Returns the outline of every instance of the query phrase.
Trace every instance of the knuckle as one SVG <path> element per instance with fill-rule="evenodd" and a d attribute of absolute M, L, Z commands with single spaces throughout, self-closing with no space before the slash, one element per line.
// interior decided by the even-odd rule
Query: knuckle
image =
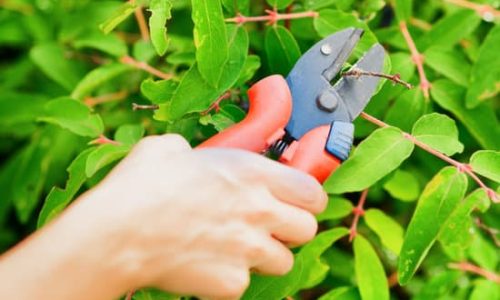
<path fill-rule="evenodd" d="M 190 148 L 190 146 L 188 142 L 181 135 L 177 134 L 167 134 L 162 137 L 166 143 L 168 143 L 171 148 L 180 149 L 186 149 Z"/>
<path fill-rule="evenodd" d="M 247 242 L 247 244 L 245 247 L 246 258 L 251 261 L 254 261 L 262 259 L 262 258 L 267 256 L 267 252 L 268 252 L 265 245 L 256 241 L 251 241 L 253 242 Z"/>
<path fill-rule="evenodd" d="M 155 148 L 159 143 L 160 140 L 159 136 L 147 136 L 143 138 L 134 146 L 134 151 L 142 152 L 146 151 L 150 151 L 150 150 Z"/>

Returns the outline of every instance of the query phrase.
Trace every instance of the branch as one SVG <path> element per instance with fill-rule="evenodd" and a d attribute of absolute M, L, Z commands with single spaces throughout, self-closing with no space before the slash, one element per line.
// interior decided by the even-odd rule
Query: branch
<path fill-rule="evenodd" d="M 94 97 L 87 97 L 84 99 L 84 103 L 89 107 L 93 107 L 99 104 L 110 102 L 118 100 L 122 100 L 126 98 L 128 95 L 128 91 L 124 90 L 113 93 L 102 95 Z"/>
<path fill-rule="evenodd" d="M 468 262 L 461 262 L 459 263 L 449 263 L 448 266 L 451 269 L 455 269 L 476 274 L 484 277 L 485 278 L 498 284 L 500 284 L 500 275 L 497 274 L 487 270 L 483 269 L 478 266 L 475 265 Z"/>
<path fill-rule="evenodd" d="M 368 191 L 368 189 L 365 189 L 361 194 L 357 205 L 353 210 L 354 217 L 353 222 L 350 228 L 349 241 L 351 242 L 357 234 L 357 227 L 360 217 L 364 215 L 365 212 L 363 207 L 367 197 Z"/>
<path fill-rule="evenodd" d="M 497 18 L 500 16 L 500 11 L 489 5 L 485 4 L 479 4 L 464 0 L 444 0 L 444 1 L 457 6 L 464 8 L 473 10 L 478 14 L 480 15 L 483 20 L 488 22 L 492 22 Z"/>
<path fill-rule="evenodd" d="M 126 294 L 125 299 L 126 300 L 132 300 L 134 293 L 135 295 L 135 290 L 131 290 Z"/>
<path fill-rule="evenodd" d="M 132 103 L 132 109 L 133 111 L 144 110 L 155 110 L 159 109 L 159 105 L 140 105 L 136 103 Z"/>
<path fill-rule="evenodd" d="M 400 24 L 400 30 L 410 50 L 411 54 L 412 60 L 416 66 L 419 74 L 420 80 L 420 87 L 424 95 L 425 99 L 429 99 L 429 90 L 431 86 L 426 76 L 423 65 L 424 57 L 418 50 L 408 30 L 406 22 L 402 21 Z"/>
<path fill-rule="evenodd" d="M 303 18 L 315 18 L 319 16 L 319 13 L 314 11 L 310 11 L 294 13 L 287 13 L 281 14 L 274 10 L 266 10 L 267 15 L 261 16 L 245 16 L 239 13 L 236 17 L 228 18 L 224 21 L 241 25 L 248 22 L 258 22 L 267 21 L 269 25 L 273 25 L 277 22 L 281 20 L 287 20 Z"/>
<path fill-rule="evenodd" d="M 205 115 L 209 113 L 213 110 L 214 110 L 217 112 L 219 111 L 220 107 L 220 102 L 231 97 L 232 95 L 231 91 L 229 90 L 228 90 L 220 96 L 211 104 L 209 108 L 204 111 L 203 111 L 199 114 L 204 115 Z"/>
<path fill-rule="evenodd" d="M 481 180 L 473 171 L 470 165 L 459 162 L 449 157 L 428 145 L 418 140 L 413 136 L 409 133 L 403 132 L 403 136 L 414 144 L 418 147 L 431 154 L 456 167 L 460 171 L 465 173 L 471 177 L 486 193 L 491 200 L 495 203 L 499 203 L 500 202 L 497 195 L 495 191 L 487 187 Z M 390 126 L 390 125 L 362 111 L 361 117 L 370 122 L 380 127 L 386 127 Z"/>
<path fill-rule="evenodd" d="M 404 86 L 408 89 L 409 89 L 413 88 L 411 84 L 405 81 L 401 80 L 400 74 L 389 75 L 387 74 L 377 72 L 365 71 L 360 69 L 354 68 L 350 70 L 341 74 L 343 76 L 352 76 L 358 78 L 361 76 L 370 76 L 384 78 L 389 80 L 395 83 L 396 84 L 400 84 Z"/>
<path fill-rule="evenodd" d="M 149 30 L 145 18 L 143 11 L 143 7 L 142 6 L 138 6 L 134 12 L 140 31 L 142 39 L 145 41 L 149 41 L 150 39 Z M 135 3 L 135 0 L 129 0 L 129 3 Z"/>
<path fill-rule="evenodd" d="M 497 237 L 497 236 L 499 233 L 499 231 L 497 229 L 488 227 L 488 226 L 483 223 L 480 218 L 476 218 L 475 221 L 476 225 L 490 236 L 497 247 L 500 247 L 500 241 Z"/>
<path fill-rule="evenodd" d="M 174 76 L 171 74 L 165 73 L 147 64 L 148 63 L 138 61 L 133 58 L 129 56 L 124 56 L 119 59 L 121 63 L 130 65 L 138 69 L 140 69 L 158 77 L 167 80 L 172 78 Z"/>
<path fill-rule="evenodd" d="M 108 138 L 104 135 L 102 133 L 99 137 L 93 140 L 88 143 L 90 145 L 101 145 L 110 144 L 118 146 L 122 144 L 121 143 Z"/>

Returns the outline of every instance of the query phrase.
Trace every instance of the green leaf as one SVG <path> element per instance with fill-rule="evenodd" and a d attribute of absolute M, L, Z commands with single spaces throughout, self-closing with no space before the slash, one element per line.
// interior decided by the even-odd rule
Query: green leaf
<path fill-rule="evenodd" d="M 186 114 L 206 110 L 218 97 L 235 83 L 241 71 L 247 56 L 248 46 L 249 42 L 247 32 L 242 28 L 232 25 L 228 26 L 229 46 L 229 58 L 224 66 L 219 88 L 213 88 L 202 78 L 195 63 L 184 76 L 173 96 L 169 106 L 160 106 L 160 110 L 165 110 L 168 118 L 172 120 L 178 119 Z"/>
<path fill-rule="evenodd" d="M 329 220 L 335 220 L 344 218 L 352 213 L 353 206 L 351 202 L 341 197 L 333 195 L 334 196 L 329 196 L 329 200 L 326 209 L 320 214 L 316 216 L 318 222 Z"/>
<path fill-rule="evenodd" d="M 192 18 L 195 24 L 194 33 L 194 38 L 197 51 L 196 53 L 197 67 L 201 75 L 207 82 L 211 86 L 218 87 L 225 65 L 229 55 L 226 28 L 220 0 L 192 0 Z"/>
<path fill-rule="evenodd" d="M 439 80 L 432 83 L 431 95 L 434 101 L 436 101 L 440 106 L 449 111 L 459 120 L 462 122 L 472 135 L 479 143 L 483 147 L 487 149 L 500 149 L 500 139 L 490 138 L 496 136 L 500 136 L 500 128 L 495 114 L 491 108 L 485 104 L 480 105 L 472 109 L 466 109 L 464 100 L 465 96 L 465 89 L 448 80 Z"/>
<path fill-rule="evenodd" d="M 161 104 L 165 103 L 171 99 L 175 91 L 179 84 L 175 81 L 171 80 L 163 80 L 155 81 L 151 78 L 144 80 L 141 84 L 140 89 L 142 94 L 150 101 L 155 104 Z"/>
<path fill-rule="evenodd" d="M 377 130 L 360 144 L 349 159 L 340 165 L 340 167 L 324 182 L 324 187 L 327 192 L 338 194 L 348 192 L 360 191 L 370 186 L 395 169 L 405 160 L 409 157 L 413 150 L 414 146 L 409 140 L 405 139 L 400 130 L 393 127 L 388 127 Z"/>
<path fill-rule="evenodd" d="M 470 160 L 470 164 L 474 172 L 475 172 L 483 176 L 500 183 L 500 151 L 482 150 L 484 151 L 478 151 L 473 154 Z"/>
<path fill-rule="evenodd" d="M 232 0 L 222 0 L 222 3 L 229 15 L 234 16 L 238 14 L 236 13 L 240 13 L 244 15 L 248 15 L 249 13 L 250 4 L 250 0 L 240 0 L 236 1 Z"/>
<path fill-rule="evenodd" d="M 427 109 L 428 104 L 425 99 L 421 90 L 419 89 L 414 89 L 405 91 L 397 98 L 393 104 L 388 110 L 387 114 L 385 117 L 385 122 L 391 125 L 399 128 L 404 131 L 409 132 L 416 121 L 424 114 Z"/>
<path fill-rule="evenodd" d="M 357 289 L 353 287 L 343 286 L 345 287 L 340 287 L 336 288 L 321 296 L 318 300 L 361 300 L 359 293 Z"/>
<path fill-rule="evenodd" d="M 499 260 L 498 252 L 498 248 L 493 244 L 481 236 L 481 234 L 475 234 L 473 241 L 468 250 L 470 259 L 474 262 L 481 267 L 492 271 L 496 270 Z"/>
<path fill-rule="evenodd" d="M 134 12 L 137 8 L 136 4 L 129 2 L 125 3 L 123 3 L 107 20 L 99 25 L 99 27 L 103 32 L 107 34 L 110 32 L 126 19 Z"/>
<path fill-rule="evenodd" d="M 420 193 L 420 187 L 417 179 L 412 173 L 399 169 L 384 183 L 383 187 L 392 197 L 399 200 L 408 202 L 413 201 L 417 199 Z"/>
<path fill-rule="evenodd" d="M 382 211 L 378 209 L 370 209 L 365 212 L 364 218 L 367 224 L 377 235 L 381 241 L 383 245 L 394 253 L 394 254 L 399 255 L 400 250 L 403 243 L 403 239 L 404 231 L 400 224 L 387 215 Z"/>
<path fill-rule="evenodd" d="M 44 114 L 39 119 L 39 121 L 55 124 L 72 132 L 78 135 L 92 137 L 96 137 L 103 133 L 104 127 L 102 120 L 99 115 L 91 113 L 89 108 L 84 104 L 70 98 L 62 97 L 48 102 L 45 106 Z"/>
<path fill-rule="evenodd" d="M 258 69 L 261 67 L 261 61 L 259 56 L 255 55 L 248 55 L 247 59 L 246 59 L 236 84 L 236 86 L 238 86 L 242 85 L 253 78 Z"/>
<path fill-rule="evenodd" d="M 412 15 L 412 9 L 413 1 L 411 0 L 395 0 L 395 9 L 396 17 L 400 22 L 403 21 L 409 21 Z"/>
<path fill-rule="evenodd" d="M 277 9 L 281 9 L 285 8 L 293 2 L 293 0 L 266 0 L 267 3 L 272 7 Z"/>
<path fill-rule="evenodd" d="M 89 154 L 86 162 L 85 171 L 87 177 L 92 177 L 96 172 L 114 162 L 124 157 L 130 150 L 130 145 L 120 145 L 106 144 L 98 147 Z"/>
<path fill-rule="evenodd" d="M 298 59 L 300 58 L 301 54 L 298 44 L 292 34 L 283 26 L 271 26 L 266 30 L 265 41 L 265 46 L 267 59 L 269 66 L 269 68 L 273 74 L 279 74 L 286 76 L 293 67 Z"/>
<path fill-rule="evenodd" d="M 77 39 L 73 42 L 73 46 L 77 49 L 87 49 L 85 48 L 95 49 L 111 55 L 117 57 L 121 57 L 127 54 L 127 46 L 124 41 L 119 38 L 115 35 L 105 35 L 101 32 L 97 31 L 93 31 L 90 33 L 82 36 Z"/>
<path fill-rule="evenodd" d="M 252 276 L 252 282 L 242 298 L 243 300 L 254 299 L 263 299 L 263 297 L 267 300 L 280 300 L 287 296 L 301 289 L 306 288 L 318 283 L 325 276 L 328 271 L 328 266 L 321 262 L 320 257 L 334 242 L 345 236 L 350 232 L 345 228 L 335 228 L 320 233 L 309 243 L 302 248 L 295 257 L 295 263 L 291 271 L 284 276 L 280 277 L 261 276 L 255 275 Z"/>
<path fill-rule="evenodd" d="M 78 84 L 72 92 L 71 97 L 75 99 L 82 99 L 92 93 L 97 88 L 105 83 L 126 72 L 132 70 L 132 67 L 128 65 L 116 63 L 112 63 L 110 64 L 104 65 L 97 68 L 88 73 Z"/>
<path fill-rule="evenodd" d="M 461 85 L 467 87 L 469 83 L 469 77 L 471 70 L 471 65 L 460 51 L 452 48 L 451 49 L 439 47 L 430 47 L 424 54 L 425 59 L 424 63 L 436 71 L 442 74 L 456 83 Z"/>
<path fill-rule="evenodd" d="M 415 123 L 412 130 L 412 134 L 416 139 L 449 156 L 450 156 L 456 153 L 461 153 L 464 148 L 463 144 L 458 139 L 458 130 L 454 121 L 454 120 L 445 115 L 436 113 L 432 113 L 423 116 Z"/>
<path fill-rule="evenodd" d="M 159 56 L 163 56 L 166 52 L 168 46 L 167 31 L 166 24 L 167 20 L 171 18 L 171 13 L 172 5 L 169 0 L 151 0 L 149 9 L 151 13 L 151 16 L 149 20 L 149 26 L 151 34 L 151 40 L 154 47 Z"/>
<path fill-rule="evenodd" d="M 32 123 L 36 122 L 36 118 L 43 113 L 44 107 L 47 101 L 47 98 L 41 95 L 22 93 L 7 92 L 1 94 L 0 101 L 0 132 L 2 132 L 2 128 L 14 126 L 18 126 L 24 123 Z M 9 134 L 13 132 L 9 130 Z"/>
<path fill-rule="evenodd" d="M 460 276 L 460 272 L 453 270 L 448 270 L 433 275 L 425 284 L 413 300 L 443 299 L 447 299 L 446 296 L 450 294 L 457 286 L 457 282 Z"/>
<path fill-rule="evenodd" d="M 454 253 L 458 253 L 462 250 L 464 250 L 469 247 L 473 239 L 472 220 L 470 215 L 474 209 L 481 208 L 482 211 L 488 208 L 490 201 L 487 195 L 483 189 L 477 189 L 463 200 L 455 209 L 440 229 L 438 238 L 441 244 L 445 247 L 452 249 Z M 457 257 L 456 260 L 464 259 L 464 257 Z"/>
<path fill-rule="evenodd" d="M 141 289 L 134 293 L 132 300 L 181 300 L 181 298 L 177 296 L 172 295 L 160 290 L 152 288 L 149 288 L 145 289 Z"/>
<path fill-rule="evenodd" d="M 468 299 L 471 300 L 499 299 L 500 297 L 500 289 L 498 285 L 498 283 L 484 279 L 478 279 L 474 284 L 474 286 L 470 296 Z"/>
<path fill-rule="evenodd" d="M 46 224 L 66 208 L 87 179 L 85 172 L 85 166 L 88 156 L 93 150 L 93 148 L 89 148 L 79 154 L 70 165 L 67 170 L 69 175 L 65 188 L 61 189 L 57 187 L 52 188 L 46 199 L 38 218 L 37 228 L 40 228 Z"/>
<path fill-rule="evenodd" d="M 454 45 L 474 31 L 479 24 L 481 20 L 477 13 L 472 10 L 460 10 L 455 13 L 449 15 L 441 19 L 435 24 L 433 24 L 432 29 L 425 34 L 421 38 L 417 40 L 417 48 L 421 51 L 425 52 L 425 50 L 431 46 L 436 47 L 443 47 L 452 48 Z"/>
<path fill-rule="evenodd" d="M 298 285 L 294 288 L 293 292 L 297 292 L 298 290 L 310 288 L 320 283 L 327 273 L 329 269 L 328 265 L 322 262 L 320 258 L 323 253 L 328 249 L 331 248 L 333 243 L 348 235 L 349 232 L 348 228 L 338 227 L 320 233 L 310 242 L 302 247 L 297 256 L 296 259 L 302 261 L 303 267 Z"/>
<path fill-rule="evenodd" d="M 398 267 L 398 279 L 401 284 L 406 284 L 411 278 L 425 257 L 437 238 L 440 229 L 447 220 L 458 203 L 464 197 L 467 186 L 467 180 L 466 175 L 460 172 L 455 167 L 446 167 L 439 172 L 426 186 L 419 200 L 413 216 L 407 229 L 400 255 Z"/>
<path fill-rule="evenodd" d="M 354 248 L 355 266 L 356 278 L 362 300 L 389 300 L 389 289 L 384 269 L 382 264 L 375 251 L 368 241 L 364 237 L 357 235 L 354 241 Z"/>
<path fill-rule="evenodd" d="M 31 59 L 48 77 L 56 82 L 68 91 L 71 91 L 77 84 L 80 78 L 79 70 L 75 69 L 75 65 L 68 60 L 65 56 L 64 51 L 59 45 L 50 43 L 48 44 L 40 44 L 31 49 L 30 54 Z"/>
<path fill-rule="evenodd" d="M 500 92 L 500 62 L 498 59 L 500 40 L 500 25 L 497 25 L 491 29 L 481 46 L 478 58 L 472 69 L 470 80 L 470 85 L 466 97 L 466 103 L 468 108 L 473 108 L 482 102 L 495 96 Z"/>
<path fill-rule="evenodd" d="M 304 3 L 305 9 L 309 10 L 313 10 L 316 11 L 323 8 L 326 8 L 335 4 L 339 2 L 338 0 L 305 0 L 303 1 Z"/>
<path fill-rule="evenodd" d="M 145 131 L 143 126 L 139 124 L 126 124 L 120 126 L 115 133 L 114 138 L 114 140 L 124 145 L 131 146 L 137 143 L 143 136 Z"/>

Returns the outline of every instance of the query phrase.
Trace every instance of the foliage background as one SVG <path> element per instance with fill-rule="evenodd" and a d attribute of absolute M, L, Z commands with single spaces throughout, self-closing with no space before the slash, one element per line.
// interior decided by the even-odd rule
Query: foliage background
<path fill-rule="evenodd" d="M 285 277 L 254 277 L 244 299 L 279 299 L 291 296 L 295 299 L 499 299 L 498 248 L 499 206 L 495 204 L 500 180 L 500 137 L 498 92 L 500 88 L 500 36 L 498 0 L 472 2 L 457 0 L 392 1 L 374 0 L 270 0 L 266 1 L 200 0 L 103 1 L 91 0 L 2 0 L 0 9 L 0 248 L 6 249 L 53 218 L 79 194 L 95 185 L 144 134 L 180 133 L 194 145 L 243 118 L 247 107 L 246 90 L 260 78 L 277 73 L 286 75 L 301 54 L 322 37 L 349 26 L 362 27 L 367 31 L 356 51 L 357 58 L 376 41 L 383 44 L 389 54 L 385 69 L 414 84 L 415 88 L 406 91 L 402 86 L 385 83 L 366 109 L 366 113 L 395 126 L 376 130 L 378 121 L 368 122 L 360 117 L 356 122 L 356 149 L 351 157 L 324 185 L 332 197 L 327 211 L 319 216 L 322 232 L 314 241 L 297 251 L 295 268 Z M 142 290 L 127 296 L 136 299 L 163 299 L 176 298 L 155 290 Z M 246 16 L 263 16 L 258 23 L 238 16 L 238 12 Z M 479 189 L 474 176 L 486 185 Z M 284 19 L 274 24 L 273 18 Z"/>

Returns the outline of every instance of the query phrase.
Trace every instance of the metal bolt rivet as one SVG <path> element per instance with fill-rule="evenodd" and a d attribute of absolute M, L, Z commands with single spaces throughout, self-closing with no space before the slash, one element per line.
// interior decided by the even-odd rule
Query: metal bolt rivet
<path fill-rule="evenodd" d="M 317 99 L 317 103 L 319 108 L 324 111 L 329 112 L 333 112 L 336 108 L 338 104 L 338 101 L 337 96 L 327 91 L 324 91 Z"/>
<path fill-rule="evenodd" d="M 325 55 L 330 55 L 332 53 L 332 49 L 330 45 L 328 44 L 323 44 L 320 49 L 321 53 Z"/>

